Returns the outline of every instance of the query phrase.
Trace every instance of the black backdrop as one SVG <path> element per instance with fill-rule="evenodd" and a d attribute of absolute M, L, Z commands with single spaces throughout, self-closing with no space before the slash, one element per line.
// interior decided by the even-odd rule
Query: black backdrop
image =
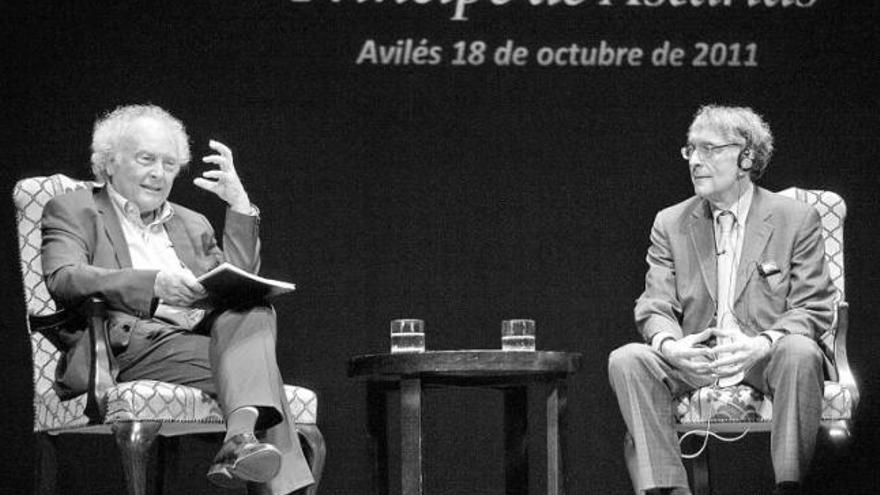
<path fill-rule="evenodd" d="M 682 6 L 653 1 L 588 1 L 574 7 L 516 0 L 498 7 L 485 0 L 466 7 L 466 21 L 453 21 L 454 4 L 197 0 L 164 5 L 147 2 L 92 2 L 88 8 L 42 2 L 3 10 L 3 63 L 2 190 L 26 176 L 59 172 L 86 178 L 91 124 L 98 113 L 123 103 L 153 102 L 171 110 L 188 125 L 196 158 L 206 155 L 209 137 L 231 145 L 244 183 L 263 213 L 264 275 L 296 281 L 299 293 L 279 302 L 279 361 L 286 379 L 315 389 L 320 397 L 320 424 L 330 447 L 322 494 L 368 493 L 370 473 L 363 386 L 346 377 L 346 361 L 352 355 L 386 350 L 388 320 L 406 315 L 426 319 L 429 349 L 498 347 L 500 320 L 511 316 L 537 319 L 539 348 L 583 352 L 586 365 L 570 384 L 567 460 L 570 493 L 632 493 L 622 458 L 623 425 L 607 382 L 605 360 L 611 349 L 636 338 L 630 309 L 642 287 L 648 231 L 656 210 L 693 194 L 678 150 L 696 106 L 711 102 L 754 106 L 771 123 L 779 150 L 762 185 L 775 190 L 793 185 L 836 190 L 850 203 L 846 235 L 847 296 L 852 305 L 850 350 L 865 395 L 850 449 L 838 452 L 823 442 L 809 484 L 814 493 L 871 493 L 877 482 L 876 361 L 880 355 L 870 333 L 878 318 L 874 212 L 878 206 L 877 6 L 871 1 L 801 1 L 810 7 Z M 500 396 L 463 390 L 428 394 L 425 415 L 426 489 L 429 494 L 502 493 Z M 32 473 L 29 351 L 18 279 L 11 207 L 2 217 L 3 336 L 3 486 L 25 494 Z M 122 472 L 116 460 L 107 461 L 111 439 L 65 439 L 70 455 L 61 468 L 68 493 L 120 493 Z M 717 472 L 717 493 L 760 493 L 772 480 L 766 436 L 713 450 L 714 461 L 731 464 Z M 540 66 L 534 54 L 542 47 L 600 46 L 643 48 L 641 66 Z M 364 45 L 423 41 L 441 49 L 439 65 L 372 64 Z M 214 493 L 202 476 L 216 446 L 190 441 L 171 493 Z M 222 206 L 188 182 L 202 167 L 196 159 L 189 176 L 180 180 L 171 198 L 206 212 L 216 225 L 222 224 Z M 685 51 L 682 67 L 654 66 L 650 56 L 665 40 Z M 497 65 L 493 56 L 508 40 L 529 50 L 522 66 Z M 460 41 L 470 52 L 485 42 L 487 59 L 481 64 L 453 65 Z M 692 67 L 701 43 L 724 45 L 706 67 Z M 757 66 L 743 66 L 751 42 Z M 743 59 L 732 58 L 737 43 Z"/>

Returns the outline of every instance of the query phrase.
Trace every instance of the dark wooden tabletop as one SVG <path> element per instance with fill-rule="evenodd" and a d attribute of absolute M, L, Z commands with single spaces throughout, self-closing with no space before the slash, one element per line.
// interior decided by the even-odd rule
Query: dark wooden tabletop
<path fill-rule="evenodd" d="M 348 374 L 352 377 L 362 377 L 372 380 L 394 380 L 404 376 L 418 376 L 422 378 L 463 377 L 475 378 L 510 377 L 518 376 L 533 377 L 571 374 L 579 369 L 582 357 L 580 353 L 552 351 L 453 350 L 448 351 L 428 351 L 421 353 L 372 354 L 356 356 L 350 359 L 348 365 Z"/>

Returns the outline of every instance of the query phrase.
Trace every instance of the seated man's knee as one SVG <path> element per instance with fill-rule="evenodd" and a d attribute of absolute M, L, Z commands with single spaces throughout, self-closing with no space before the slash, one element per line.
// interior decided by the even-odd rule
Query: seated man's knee
<path fill-rule="evenodd" d="M 796 362 L 806 364 L 812 364 L 818 366 L 822 366 L 822 352 L 816 341 L 803 335 L 795 334 L 789 334 L 779 339 L 775 344 L 775 353 L 790 362 Z"/>
<path fill-rule="evenodd" d="M 653 352 L 649 346 L 639 343 L 630 343 L 616 349 L 610 353 L 608 361 L 608 367 L 609 375 L 621 375 L 640 367 L 637 364 Z"/>
<path fill-rule="evenodd" d="M 267 304 L 263 304 L 252 307 L 249 311 L 256 314 L 260 315 L 259 317 L 274 319 L 276 318 L 276 313 L 273 306 Z"/>
<path fill-rule="evenodd" d="M 265 327 L 274 331 L 277 319 L 275 309 L 269 305 L 258 305 L 243 311 L 243 319 L 249 325 Z"/>
<path fill-rule="evenodd" d="M 215 314 L 215 318 L 211 325 L 212 330 L 219 328 L 223 329 L 232 328 L 237 328 L 249 332 L 254 332 L 269 331 L 274 333 L 276 328 L 276 313 L 272 306 L 264 304 L 238 308 L 229 308 Z"/>
<path fill-rule="evenodd" d="M 253 305 L 236 308 L 231 308 L 224 311 L 225 314 L 244 318 L 267 319 L 275 320 L 276 314 L 274 309 L 271 305 L 265 304 L 260 304 L 258 305 Z"/>

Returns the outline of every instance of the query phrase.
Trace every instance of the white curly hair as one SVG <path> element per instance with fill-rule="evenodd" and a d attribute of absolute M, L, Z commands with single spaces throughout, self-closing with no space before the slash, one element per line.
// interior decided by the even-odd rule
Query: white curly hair
<path fill-rule="evenodd" d="M 125 137 L 131 124 L 139 118 L 146 117 L 153 118 L 166 125 L 173 137 L 177 146 L 179 163 L 182 168 L 191 160 L 189 144 L 189 137 L 182 122 L 160 107 L 152 104 L 132 105 L 121 106 L 105 114 L 96 121 L 94 128 L 91 147 L 91 170 L 96 179 L 103 181 L 108 181 L 106 170 L 118 152 L 120 140 Z"/>

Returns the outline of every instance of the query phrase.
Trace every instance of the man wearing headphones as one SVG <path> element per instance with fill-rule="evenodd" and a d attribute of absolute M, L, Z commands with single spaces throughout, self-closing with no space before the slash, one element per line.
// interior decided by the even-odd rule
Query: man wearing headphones
<path fill-rule="evenodd" d="M 695 196 L 659 212 L 652 227 L 645 287 L 635 306 L 635 323 L 645 343 L 632 343 L 614 350 L 609 357 L 609 377 L 628 430 L 625 447 L 626 463 L 637 494 L 690 494 L 672 415 L 674 397 L 706 385 L 727 386 L 743 382 L 772 397 L 774 421 L 771 433 L 771 454 L 776 480 L 775 494 L 797 493 L 812 458 L 820 419 L 823 388 L 823 356 L 816 339 L 832 324 L 834 290 L 824 264 L 824 249 L 819 214 L 808 205 L 768 191 L 753 184 L 766 170 L 773 148 L 772 134 L 763 119 L 749 108 L 704 106 L 696 114 L 681 154 L 687 160 Z"/>

